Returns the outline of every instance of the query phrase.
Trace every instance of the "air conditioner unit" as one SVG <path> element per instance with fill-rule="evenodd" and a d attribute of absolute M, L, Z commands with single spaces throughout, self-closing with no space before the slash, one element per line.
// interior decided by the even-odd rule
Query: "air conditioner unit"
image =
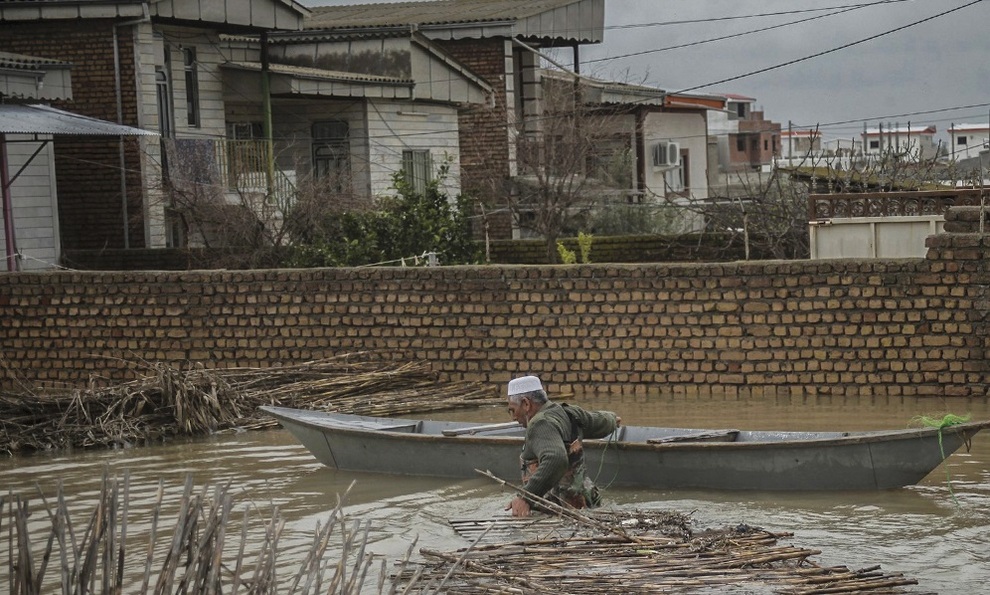
<path fill-rule="evenodd" d="M 654 146 L 653 151 L 653 163 L 654 167 L 675 166 L 680 162 L 680 148 L 679 143 L 666 141 L 661 141 Z"/>

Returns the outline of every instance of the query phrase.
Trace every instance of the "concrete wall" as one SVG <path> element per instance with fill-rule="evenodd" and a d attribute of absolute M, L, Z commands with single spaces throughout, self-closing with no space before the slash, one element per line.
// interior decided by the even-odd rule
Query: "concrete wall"
<path fill-rule="evenodd" d="M 53 272 L 8 274 L 0 286 L 0 343 L 3 347 L 2 389 L 15 388 L 14 376 L 31 385 L 50 383 L 120 382 L 134 376 L 136 362 L 201 363 L 210 366 L 267 366 L 365 350 L 379 350 L 396 359 L 427 359 L 448 376 L 501 384 L 516 374 L 541 373 L 557 392 L 572 391 L 579 395 L 668 393 L 748 397 L 765 394 L 987 396 L 987 295 L 990 236 L 948 233 L 930 238 L 927 259 L 810 261 L 672 265 L 493 266 L 481 267 L 110 273 Z"/>

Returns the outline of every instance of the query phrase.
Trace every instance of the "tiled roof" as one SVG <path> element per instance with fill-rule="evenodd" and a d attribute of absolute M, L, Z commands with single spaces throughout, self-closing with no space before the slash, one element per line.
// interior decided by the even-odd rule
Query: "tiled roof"
<path fill-rule="evenodd" d="M 430 1 L 337 6 L 311 7 L 312 15 L 305 20 L 305 29 L 321 29 L 440 24 L 473 23 L 512 21 L 531 17 L 553 9 L 576 3 L 580 0 L 434 0 Z"/>

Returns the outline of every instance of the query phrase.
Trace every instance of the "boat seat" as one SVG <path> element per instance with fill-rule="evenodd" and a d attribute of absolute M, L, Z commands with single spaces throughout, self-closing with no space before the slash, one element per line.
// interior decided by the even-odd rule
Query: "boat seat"
<path fill-rule="evenodd" d="M 365 430 L 398 432 L 413 433 L 421 433 L 422 421 L 397 423 L 391 424 L 358 420 L 348 421 L 346 426 L 359 428 Z"/>
<path fill-rule="evenodd" d="M 647 439 L 647 444 L 659 444 L 683 442 L 735 442 L 740 430 L 731 429 L 726 430 L 717 430 L 682 434 L 658 438 Z"/>
<path fill-rule="evenodd" d="M 418 421 L 413 423 L 389 425 L 384 425 L 377 428 L 383 431 L 413 433 L 421 433 L 422 429 L 422 422 Z"/>

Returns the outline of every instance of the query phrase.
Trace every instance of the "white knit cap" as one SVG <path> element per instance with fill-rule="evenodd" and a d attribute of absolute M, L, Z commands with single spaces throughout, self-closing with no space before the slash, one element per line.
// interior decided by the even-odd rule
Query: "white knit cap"
<path fill-rule="evenodd" d="M 543 390 L 543 386 L 540 380 L 537 376 L 526 376 L 513 379 L 508 383 L 508 396 L 526 393 L 539 390 Z"/>

